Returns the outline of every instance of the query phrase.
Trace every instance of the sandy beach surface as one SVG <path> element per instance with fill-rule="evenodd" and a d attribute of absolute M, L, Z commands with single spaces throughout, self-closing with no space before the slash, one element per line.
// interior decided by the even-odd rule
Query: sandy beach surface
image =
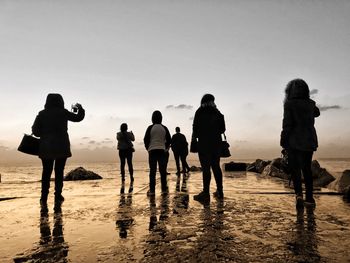
<path fill-rule="evenodd" d="M 40 182 L 23 184 L 20 196 L 16 193 L 15 184 L 0 184 L 2 194 L 20 197 L 0 202 L 0 262 L 242 262 L 350 262 L 350 204 L 343 200 L 341 196 L 329 195 L 326 190 L 316 195 L 317 209 L 306 209 L 302 212 L 296 212 L 292 191 L 283 181 L 248 172 L 224 173 L 225 201 L 219 201 L 212 197 L 209 205 L 204 205 L 193 200 L 193 195 L 199 192 L 202 186 L 201 173 L 192 173 L 187 176 L 178 177 L 173 173 L 168 176 L 170 190 L 168 195 L 161 195 L 158 177 L 156 195 L 153 199 L 146 195 L 148 188 L 148 174 L 146 170 L 136 172 L 133 190 L 127 178 L 124 189 L 116 174 L 104 180 L 64 182 L 64 194 L 66 200 L 63 204 L 61 213 L 53 213 L 53 193 L 50 194 L 48 214 L 40 213 L 39 199 Z M 216 183 L 212 178 L 212 192 Z"/>

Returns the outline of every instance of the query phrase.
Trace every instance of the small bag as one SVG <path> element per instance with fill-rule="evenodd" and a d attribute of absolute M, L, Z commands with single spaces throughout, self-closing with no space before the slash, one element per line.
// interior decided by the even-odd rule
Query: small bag
<path fill-rule="evenodd" d="M 191 140 L 190 147 L 190 152 L 193 153 L 198 153 L 198 143 L 196 138 L 195 138 Z"/>
<path fill-rule="evenodd" d="M 28 154 L 35 155 L 39 155 L 39 149 L 40 139 L 35 137 L 32 135 L 24 134 L 24 135 L 20 144 L 18 148 L 18 151 Z"/>
<path fill-rule="evenodd" d="M 220 157 L 226 158 L 231 156 L 229 148 L 230 146 L 226 139 L 226 135 L 224 134 L 223 133 L 224 140 L 222 140 L 221 145 L 221 150 Z"/>

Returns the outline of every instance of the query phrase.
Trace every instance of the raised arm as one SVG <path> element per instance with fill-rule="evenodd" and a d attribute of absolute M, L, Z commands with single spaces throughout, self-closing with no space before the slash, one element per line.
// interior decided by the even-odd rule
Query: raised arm
<path fill-rule="evenodd" d="M 71 112 L 67 110 L 66 112 L 67 116 L 67 119 L 70 121 L 75 122 L 79 122 L 83 120 L 85 116 L 85 111 L 82 106 L 81 104 L 76 104 L 77 109 L 78 107 L 78 112 L 76 113 Z"/>

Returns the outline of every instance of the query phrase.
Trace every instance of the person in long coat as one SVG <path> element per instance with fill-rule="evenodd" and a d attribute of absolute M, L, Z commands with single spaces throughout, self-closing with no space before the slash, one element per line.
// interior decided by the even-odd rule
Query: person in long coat
<path fill-rule="evenodd" d="M 43 168 L 42 173 L 42 184 L 40 201 L 42 208 L 46 208 L 50 185 L 50 180 L 53 169 L 55 170 L 55 209 L 60 207 L 64 199 L 62 195 L 64 169 L 67 158 L 72 156 L 70 148 L 70 144 L 68 132 L 68 121 L 79 122 L 83 120 L 85 115 L 85 111 L 80 104 L 76 104 L 74 108 L 77 112 L 71 112 L 64 108 L 64 102 L 63 97 L 59 94 L 48 94 L 44 108 L 37 116 L 32 127 L 32 131 L 35 136 L 40 137 L 39 154 L 39 158 L 41 159 Z"/>
<path fill-rule="evenodd" d="M 313 197 L 313 181 L 311 167 L 313 152 L 317 150 L 318 144 L 318 140 L 316 130 L 314 126 L 316 117 L 320 116 L 320 112 L 314 101 L 310 97 L 309 87 L 305 81 L 301 79 L 294 79 L 288 83 L 285 91 L 284 112 L 280 144 L 287 153 L 289 166 L 296 196 L 296 207 L 301 209 L 304 205 L 301 176 L 303 175 L 305 183 L 306 192 L 305 199 L 305 203 L 315 206 L 315 201 Z"/>
<path fill-rule="evenodd" d="M 224 116 L 217 108 L 214 102 L 215 98 L 212 94 L 206 94 L 202 97 L 200 106 L 196 111 L 193 122 L 192 141 L 198 142 L 198 155 L 202 169 L 203 183 L 203 191 L 194 196 L 194 200 L 202 202 L 208 202 L 210 199 L 210 192 L 211 170 L 212 168 L 217 188 L 213 196 L 222 200 L 224 196 L 223 189 L 223 180 L 222 171 L 220 165 L 220 157 L 222 146 L 222 134 L 226 131 Z"/>

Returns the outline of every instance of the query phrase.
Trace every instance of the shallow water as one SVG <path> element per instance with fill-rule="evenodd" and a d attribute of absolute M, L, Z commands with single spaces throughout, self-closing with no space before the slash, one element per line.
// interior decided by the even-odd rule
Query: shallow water
<path fill-rule="evenodd" d="M 291 189 L 285 187 L 285 183 L 277 179 L 264 177 L 251 173 L 224 173 L 225 197 L 223 203 L 212 197 L 209 205 L 203 205 L 193 200 L 193 195 L 199 192 L 202 186 L 200 173 L 192 173 L 187 177 L 178 178 L 175 174 L 168 175 L 170 194 L 161 196 L 158 181 L 155 198 L 145 196 L 148 189 L 148 174 L 145 166 L 137 169 L 132 193 L 128 193 L 130 185 L 127 179 L 123 192 L 115 165 L 102 166 L 99 172 L 106 179 L 94 181 L 65 182 L 64 189 L 65 200 L 61 213 L 53 213 L 52 193 L 49 200 L 49 214 L 41 214 L 39 204 L 40 182 L 0 184 L 0 194 L 22 197 L 0 202 L 0 254 L 1 262 L 72 262 L 241 262 L 350 262 L 350 253 L 348 249 L 350 245 L 350 205 L 339 196 L 316 194 L 317 209 L 306 209 L 300 214 L 294 209 L 294 198 Z M 212 188 L 216 184 L 212 180 Z"/>

